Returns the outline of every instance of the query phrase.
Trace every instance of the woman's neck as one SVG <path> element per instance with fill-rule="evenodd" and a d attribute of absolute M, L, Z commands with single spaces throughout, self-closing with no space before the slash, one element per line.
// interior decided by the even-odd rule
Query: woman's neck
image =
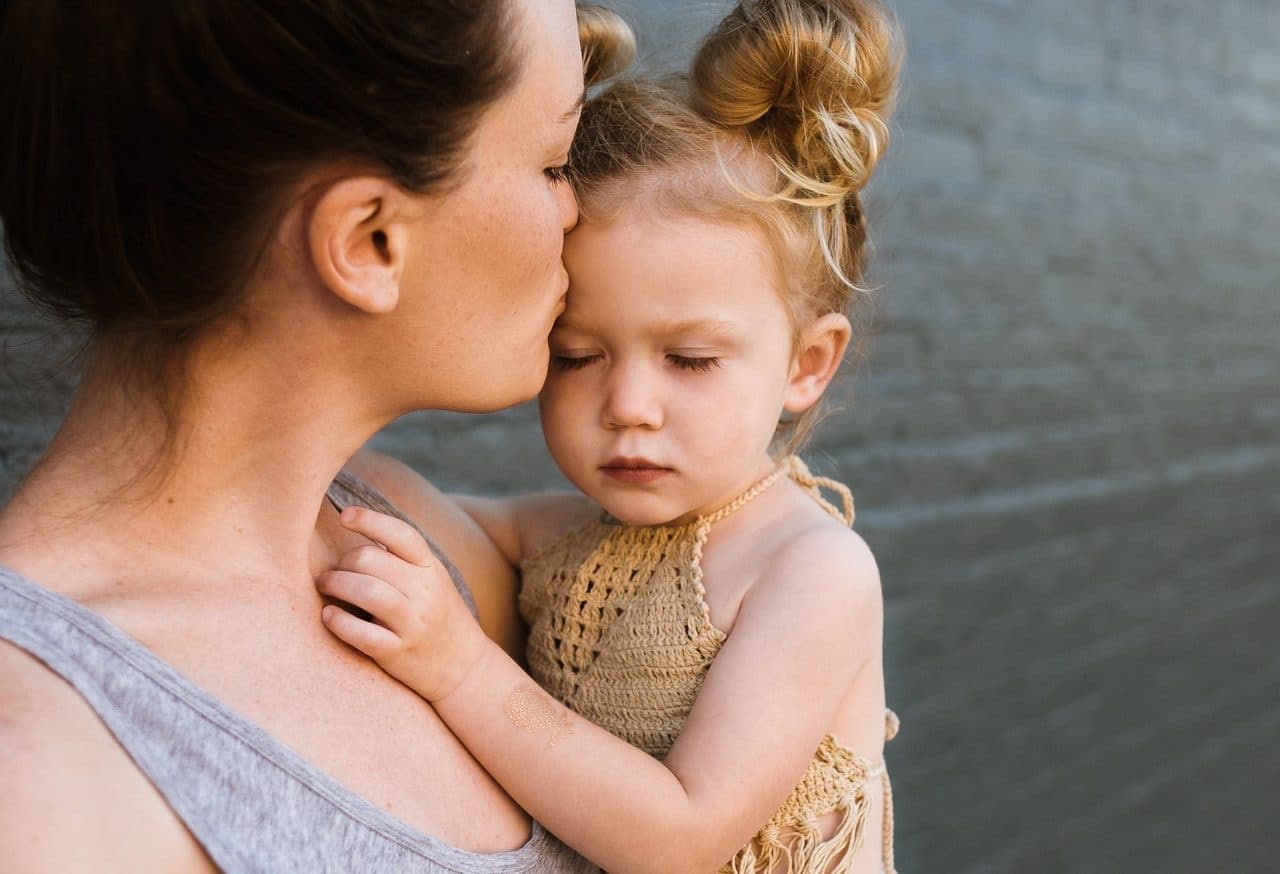
<path fill-rule="evenodd" d="M 107 355 L 94 354 L 65 420 L 45 454 L 0 515 L 0 564 L 8 555 L 72 557 L 85 563 L 85 573 L 119 574 L 127 566 L 134 577 L 183 569 L 182 579 L 212 579 L 222 576 L 287 579 L 316 572 L 331 558 L 329 545 L 316 532 L 327 486 L 340 467 L 384 422 L 351 402 L 360 395 L 324 374 L 299 369 L 298 363 L 256 359 L 253 355 L 194 354 L 188 388 L 172 434 L 161 404 L 126 391 Z"/>

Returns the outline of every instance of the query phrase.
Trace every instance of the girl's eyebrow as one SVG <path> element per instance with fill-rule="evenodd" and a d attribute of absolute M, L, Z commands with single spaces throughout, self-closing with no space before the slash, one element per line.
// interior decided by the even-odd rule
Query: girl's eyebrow
<path fill-rule="evenodd" d="M 652 333 L 656 335 L 677 335 L 696 334 L 707 335 L 718 338 L 732 338 L 738 335 L 736 327 L 732 322 L 710 318 L 673 321 L 660 323 L 653 326 Z"/>
<path fill-rule="evenodd" d="M 736 339 L 740 332 L 732 322 L 711 318 L 693 319 L 658 322 L 644 328 L 646 334 L 656 337 L 699 335 L 713 339 L 728 340 Z M 575 333 L 588 334 L 592 332 L 592 325 L 577 322 L 570 317 L 563 316 L 555 323 L 555 330 Z"/>
<path fill-rule="evenodd" d="M 561 116 L 561 123 L 568 123 L 574 121 L 579 113 L 585 105 L 586 95 L 585 89 L 578 97 L 572 106 Z"/>

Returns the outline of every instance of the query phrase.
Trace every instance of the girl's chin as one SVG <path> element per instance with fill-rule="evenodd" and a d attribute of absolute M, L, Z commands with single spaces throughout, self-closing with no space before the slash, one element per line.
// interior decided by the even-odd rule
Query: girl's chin
<path fill-rule="evenodd" d="M 677 509 L 654 507 L 638 507 L 633 504 L 624 506 L 617 502 L 600 502 L 604 511 L 619 522 L 630 527 L 650 527 L 681 524 L 692 520 L 692 516 Z M 612 507 L 608 503 L 615 503 Z"/>

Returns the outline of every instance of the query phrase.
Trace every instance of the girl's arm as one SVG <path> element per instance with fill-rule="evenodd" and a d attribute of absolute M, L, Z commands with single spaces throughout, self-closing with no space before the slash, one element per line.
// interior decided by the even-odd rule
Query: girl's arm
<path fill-rule="evenodd" d="M 515 568 L 550 538 L 599 514 L 599 508 L 582 494 L 574 492 L 544 492 L 505 498 L 494 498 L 455 494 L 450 496 L 486 533 Z"/>
<path fill-rule="evenodd" d="M 706 872 L 722 865 L 771 817 L 799 780 L 854 678 L 872 659 L 882 609 L 875 563 L 862 541 L 837 528 L 816 530 L 788 547 L 743 602 L 732 633 L 713 664 L 681 734 L 665 760 L 660 762 L 568 710 L 540 689 L 508 656 L 478 633 L 452 587 L 440 579 L 425 544 L 407 525 L 370 511 L 348 509 L 343 523 L 388 547 L 357 550 L 317 583 L 321 591 L 371 612 L 381 624 L 367 623 L 336 607 L 325 607 L 324 622 L 335 635 L 377 660 L 389 672 L 431 701 L 441 717 L 518 803 L 579 852 L 610 871 Z"/>

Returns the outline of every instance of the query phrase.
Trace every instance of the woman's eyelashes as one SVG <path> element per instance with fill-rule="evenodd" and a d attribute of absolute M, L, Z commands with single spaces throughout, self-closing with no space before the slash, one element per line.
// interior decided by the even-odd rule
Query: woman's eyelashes
<path fill-rule="evenodd" d="M 544 169 L 544 173 L 553 184 L 558 184 L 568 182 L 569 164 L 565 163 L 551 166 Z"/>

